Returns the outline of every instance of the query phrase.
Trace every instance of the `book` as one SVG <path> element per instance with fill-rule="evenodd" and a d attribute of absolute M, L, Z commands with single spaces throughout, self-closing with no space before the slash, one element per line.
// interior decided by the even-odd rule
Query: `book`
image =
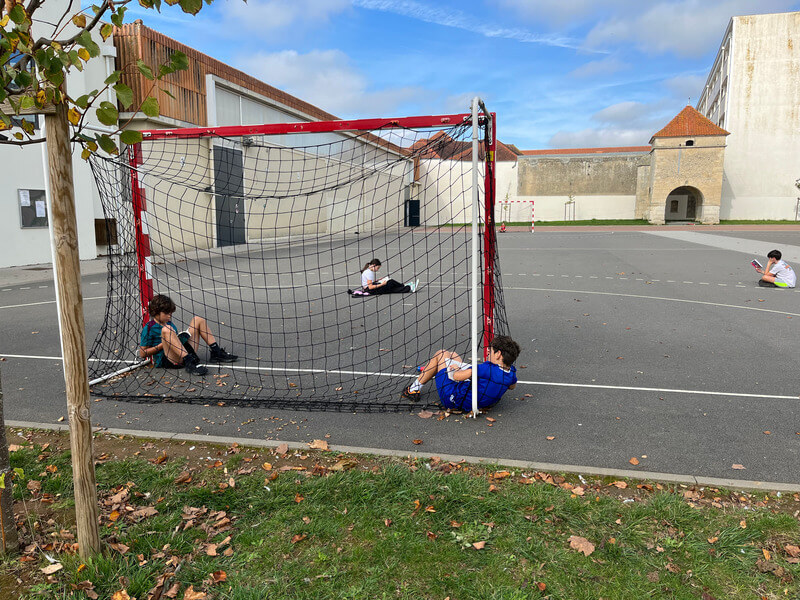
<path fill-rule="evenodd" d="M 388 275 L 378 280 L 378 283 L 383 283 L 387 282 L 390 278 Z"/>
<path fill-rule="evenodd" d="M 453 359 L 445 359 L 445 363 L 447 370 L 447 374 L 449 379 L 454 380 L 453 375 L 456 370 L 464 370 L 472 368 L 470 364 L 457 361 Z M 458 368 L 454 370 L 450 367 L 455 364 Z"/>
<path fill-rule="evenodd" d="M 753 259 L 751 262 L 751 265 L 757 270 L 763 270 L 763 266 L 761 264 L 757 259 Z"/>

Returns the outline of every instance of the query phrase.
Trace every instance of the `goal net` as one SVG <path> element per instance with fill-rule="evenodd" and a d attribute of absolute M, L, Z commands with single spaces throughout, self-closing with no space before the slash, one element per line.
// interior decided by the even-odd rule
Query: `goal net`
<path fill-rule="evenodd" d="M 390 119 L 151 131 L 119 157 L 91 159 L 108 229 L 108 296 L 103 324 L 89 352 L 93 394 L 127 399 L 243 403 L 310 409 L 399 410 L 410 406 L 399 394 L 438 348 L 454 350 L 468 361 L 473 336 L 481 358 L 492 335 L 507 333 L 494 228 L 494 116 L 483 111 L 476 120 L 469 114 Z M 207 363 L 209 349 L 201 341 L 197 356 L 210 370 L 204 377 L 154 366 L 138 357 L 140 334 L 149 317 L 145 307 L 154 294 L 168 295 L 178 307 L 172 319 L 179 331 L 185 329 L 194 314 L 204 318 L 221 347 L 240 357 L 235 363 Z M 415 292 L 360 295 L 362 269 L 375 257 L 383 263 L 376 277 L 387 276 L 402 285 L 418 283 Z M 473 236 L 477 237 L 478 261 L 477 286 L 473 285 Z M 434 385 L 421 404 L 436 402 Z M 475 205 L 479 227 L 471 226 Z"/>

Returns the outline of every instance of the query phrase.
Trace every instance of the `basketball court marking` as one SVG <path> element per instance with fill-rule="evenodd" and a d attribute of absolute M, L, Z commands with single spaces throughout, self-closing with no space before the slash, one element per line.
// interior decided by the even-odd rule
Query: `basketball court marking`
<path fill-rule="evenodd" d="M 709 390 L 695 390 L 668 388 L 656 388 L 637 386 L 625 386 L 560 382 L 518 380 L 518 384 L 525 385 L 551 387 L 563 387 L 628 391 L 641 391 L 646 392 L 731 397 L 753 398 L 779 400 L 800 400 L 800 396 L 792 395 L 754 394 L 750 393 L 713 391 Z M 266 367 L 226 365 L 219 365 L 220 369 L 248 371 L 265 371 L 295 373 L 327 373 L 364 376 L 380 376 L 398 378 L 409 378 L 416 377 L 415 374 L 342 370 L 307 369 L 297 368 Z M 0 354 L 2 358 L 37 360 L 62 361 L 62 357 L 54 356 Z M 131 363 L 135 361 L 119 361 L 125 363 Z M 90 361 L 99 361 L 99 359 L 90 359 Z"/>

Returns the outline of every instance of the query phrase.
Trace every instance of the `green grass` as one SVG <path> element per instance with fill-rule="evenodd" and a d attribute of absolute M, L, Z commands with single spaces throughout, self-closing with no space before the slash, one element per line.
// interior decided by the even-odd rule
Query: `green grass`
<path fill-rule="evenodd" d="M 788 562 L 782 546 L 797 543 L 800 527 L 791 513 L 800 503 L 788 497 L 788 511 L 774 511 L 774 495 L 760 508 L 757 503 L 763 493 L 745 505 L 721 492 L 708 492 L 706 505 L 692 506 L 682 495 L 683 489 L 639 493 L 631 482 L 633 503 L 609 493 L 607 482 L 589 481 L 583 496 L 541 481 L 525 485 L 518 473 L 492 481 L 484 470 L 463 465 L 446 474 L 425 461 L 412 462 L 358 457 L 359 466 L 344 472 L 313 470 L 315 463 L 331 465 L 337 457 L 325 453 L 312 455 L 302 463 L 308 470 L 282 472 L 273 481 L 260 466 L 251 475 L 235 475 L 234 463 L 244 467 L 241 454 L 225 460 L 227 469 L 196 469 L 191 484 L 176 485 L 173 480 L 186 466 L 176 459 L 160 466 L 141 460 L 111 461 L 97 465 L 98 488 L 103 499 L 123 484 L 130 488 L 132 507 L 155 505 L 159 514 L 136 523 L 126 516 L 112 524 L 104 507 L 101 531 L 105 542 L 121 542 L 131 548 L 125 555 L 113 550 L 84 563 L 76 554 L 55 554 L 64 567 L 49 584 L 41 575 L 29 586 L 27 598 L 85 598 L 69 586 L 89 579 L 100 598 L 108 598 L 123 587 L 131 597 L 146 598 L 160 574 L 175 572 L 174 581 L 181 583 L 180 599 L 190 584 L 215 599 L 236 600 L 271 598 L 330 599 L 403 598 L 559 599 L 698 598 L 704 593 L 715 599 L 799 597 L 800 566 Z M 67 452 L 46 459 L 59 470 L 42 478 L 43 464 L 32 449 L 13 453 L 13 466 L 23 468 L 28 478 L 42 481 L 42 491 L 59 495 L 65 511 L 70 502 L 69 459 Z M 185 528 L 184 507 L 206 507 L 209 512 L 224 511 L 233 521 L 230 531 L 216 531 L 206 517 Z M 231 535 L 232 556 L 207 556 L 203 545 L 221 541 Z M 596 546 L 589 557 L 571 549 L 568 540 L 571 535 L 583 536 Z M 42 558 L 39 564 L 5 560 L 3 570 L 14 572 L 26 567 L 35 574 L 48 563 Z M 781 576 L 758 568 L 765 549 L 772 553 L 772 561 L 783 569 Z M 15 494 L 32 504 L 24 481 L 18 481 Z M 209 574 L 225 570 L 228 581 L 211 585 Z M 270 455 L 253 460 L 252 466 L 269 459 L 277 468 L 286 463 Z M 722 509 L 709 506 L 714 495 L 724 495 Z M 219 489 L 233 475 L 236 488 Z M 166 563 L 174 555 L 181 568 Z M 38 533 L 47 540 L 47 524 Z M 66 525 L 56 517 L 56 530 Z M 483 550 L 472 546 L 485 541 Z"/>

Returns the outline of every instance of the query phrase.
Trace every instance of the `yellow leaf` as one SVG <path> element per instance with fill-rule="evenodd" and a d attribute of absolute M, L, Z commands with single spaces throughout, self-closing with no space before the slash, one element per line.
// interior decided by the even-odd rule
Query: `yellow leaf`
<path fill-rule="evenodd" d="M 766 549 L 762 549 L 762 551 L 764 558 L 766 561 L 770 561 L 771 559 L 771 553 Z"/>
<path fill-rule="evenodd" d="M 9 20 L 9 15 L 7 14 L 1 19 L 0 20 L 0 27 L 4 27 L 8 24 Z"/>
<path fill-rule="evenodd" d="M 39 90 L 36 96 L 36 100 L 38 104 L 43 105 L 46 101 L 46 94 L 44 90 Z"/>
<path fill-rule="evenodd" d="M 81 115 L 79 111 L 74 108 L 70 108 L 68 112 L 68 120 L 72 125 L 77 126 L 80 120 Z"/>
<path fill-rule="evenodd" d="M 629 463 L 635 466 L 639 464 L 639 460 L 635 457 L 632 457 L 629 461 Z"/>
<path fill-rule="evenodd" d="M 81 59 L 85 61 L 89 61 L 91 57 L 88 51 L 84 48 L 80 48 L 78 51 L 78 55 Z"/>
<path fill-rule="evenodd" d="M 76 14 L 72 17 L 72 21 L 77 27 L 82 28 L 86 27 L 87 22 L 84 14 Z"/>
<path fill-rule="evenodd" d="M 130 596 L 128 594 L 125 590 L 121 590 L 116 592 L 112 595 L 111 600 L 130 600 Z"/>

